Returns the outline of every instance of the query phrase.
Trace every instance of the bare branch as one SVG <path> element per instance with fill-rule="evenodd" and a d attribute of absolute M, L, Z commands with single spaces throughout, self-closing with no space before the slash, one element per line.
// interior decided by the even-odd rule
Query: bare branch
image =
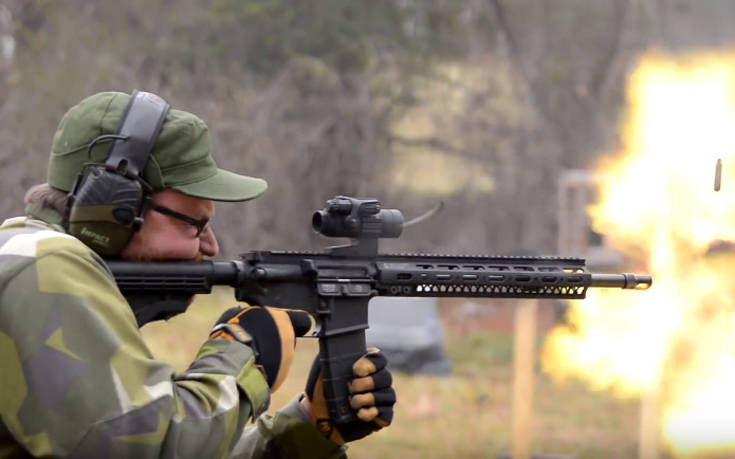
<path fill-rule="evenodd" d="M 614 4 L 615 15 L 614 20 L 614 38 L 610 40 L 608 48 L 603 54 L 596 72 L 594 72 L 588 84 L 590 89 L 590 93 L 594 95 L 595 101 L 599 101 L 602 96 L 603 88 L 608 78 L 609 72 L 612 65 L 619 52 L 620 46 L 624 32 L 624 28 L 630 4 L 630 0 L 617 0 Z"/>
<path fill-rule="evenodd" d="M 490 0 L 490 4 L 497 18 L 498 24 L 507 44 L 510 58 L 520 75 L 529 96 L 532 105 L 537 112 L 545 118 L 550 119 L 549 112 L 547 106 L 543 103 L 543 99 L 538 92 L 531 76 L 523 62 L 521 55 L 521 51 L 506 16 L 504 8 L 499 0 Z"/>

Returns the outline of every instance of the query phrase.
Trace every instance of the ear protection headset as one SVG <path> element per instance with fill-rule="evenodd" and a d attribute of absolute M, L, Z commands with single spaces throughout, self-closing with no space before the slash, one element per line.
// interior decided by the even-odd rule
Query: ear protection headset
<path fill-rule="evenodd" d="M 119 254 L 135 232 L 140 229 L 152 189 L 140 176 L 147 163 L 170 106 L 167 102 L 155 94 L 134 90 L 115 134 L 98 136 L 90 143 L 87 150 L 89 161 L 84 164 L 68 196 L 67 204 L 66 225 L 68 232 L 83 242 L 104 257 L 113 257 Z M 91 161 L 91 150 L 99 141 L 113 141 L 104 163 Z"/>

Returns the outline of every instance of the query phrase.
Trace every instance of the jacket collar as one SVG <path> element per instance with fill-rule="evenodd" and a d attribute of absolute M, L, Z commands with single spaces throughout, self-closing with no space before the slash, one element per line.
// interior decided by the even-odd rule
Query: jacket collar
<path fill-rule="evenodd" d="M 39 206 L 38 204 L 31 203 L 26 206 L 25 211 L 26 215 L 31 219 L 39 220 L 46 223 L 51 226 L 56 230 L 62 232 L 66 232 L 63 226 L 63 216 L 58 212 L 49 208 Z"/>

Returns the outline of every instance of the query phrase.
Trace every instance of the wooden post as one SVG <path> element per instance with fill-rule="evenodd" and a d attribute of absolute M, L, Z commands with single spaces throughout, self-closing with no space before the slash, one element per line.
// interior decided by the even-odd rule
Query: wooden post
<path fill-rule="evenodd" d="M 654 387 L 644 392 L 641 397 L 641 412 L 639 430 L 639 444 L 638 459 L 658 459 L 659 455 L 660 426 L 659 419 L 659 399 L 658 388 L 656 384 Z"/>
<path fill-rule="evenodd" d="M 533 401 L 535 371 L 536 319 L 538 300 L 531 299 L 518 301 L 514 316 L 513 381 L 512 424 L 512 437 L 511 441 L 512 459 L 531 459 L 532 423 Z"/>

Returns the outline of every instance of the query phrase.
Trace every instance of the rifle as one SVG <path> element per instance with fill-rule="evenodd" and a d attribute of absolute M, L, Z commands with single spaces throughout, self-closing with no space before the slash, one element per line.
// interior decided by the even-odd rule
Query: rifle
<path fill-rule="evenodd" d="M 585 270 L 585 260 L 580 258 L 516 256 L 469 256 L 410 254 L 378 254 L 378 243 L 381 238 L 398 238 L 403 230 L 403 216 L 398 209 L 381 209 L 379 201 L 339 196 L 327 201 L 327 208 L 313 213 L 312 228 L 324 236 L 351 238 L 351 244 L 329 248 L 323 253 L 252 250 L 231 261 L 169 262 L 154 263 L 114 261 L 107 262 L 122 293 L 130 304 L 140 325 L 185 311 L 192 294 L 210 293 L 213 285 L 234 286 L 236 299 L 249 304 L 301 309 L 310 313 L 315 319 L 325 394 L 331 418 L 337 424 L 353 423 L 356 419 L 349 405 L 347 383 L 352 377 L 352 365 L 366 350 L 365 331 L 368 327 L 368 301 L 375 296 L 408 297 L 475 297 L 584 299 L 588 288 L 648 289 L 652 282 L 651 275 L 629 274 L 595 274 Z"/>

